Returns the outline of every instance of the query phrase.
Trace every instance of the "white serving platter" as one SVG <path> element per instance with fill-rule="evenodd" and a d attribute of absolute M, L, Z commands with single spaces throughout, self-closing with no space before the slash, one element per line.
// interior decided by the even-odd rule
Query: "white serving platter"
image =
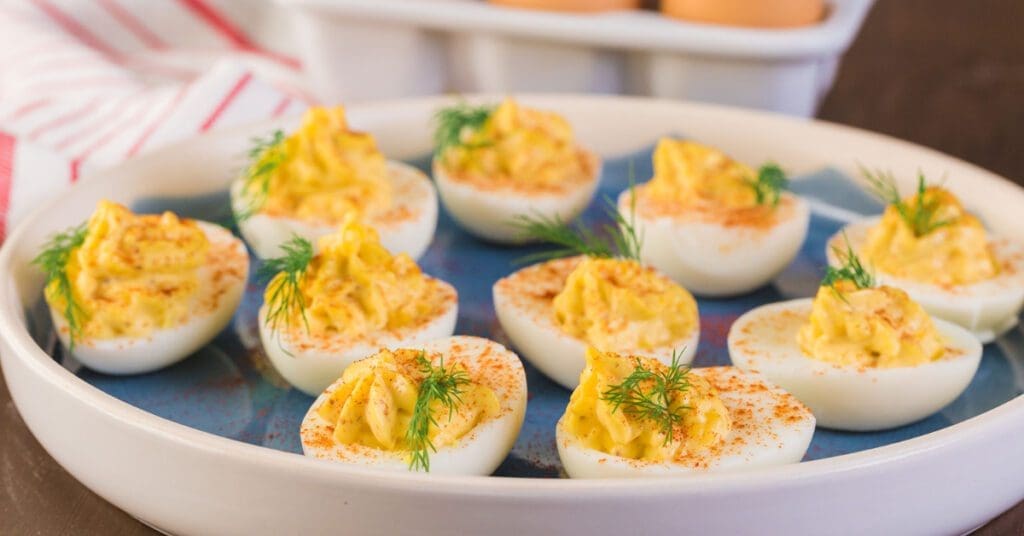
<path fill-rule="evenodd" d="M 92 175 L 27 218 L 10 237 L 0 253 L 0 362 L 14 402 L 34 435 L 57 461 L 89 488 L 142 521 L 172 534 L 615 534 L 957 534 L 971 530 L 1024 498 L 1024 400 L 1019 396 L 991 410 L 935 432 L 879 448 L 787 466 L 738 473 L 657 480 L 578 480 L 440 476 L 373 472 L 234 441 L 166 420 L 108 395 L 77 377 L 39 346 L 26 327 L 26 310 L 39 300 L 42 277 L 29 263 L 48 235 L 84 220 L 100 197 L 126 201 L 147 196 L 224 192 L 250 139 L 277 125 L 264 124 L 198 137 Z M 860 162 L 886 168 L 910 182 L 918 169 L 940 177 L 996 232 L 1024 242 L 1020 216 L 1024 209 L 1024 190 L 976 166 L 903 141 L 838 125 L 714 106 L 645 99 L 564 95 L 521 97 L 525 104 L 559 111 L 573 123 L 582 142 L 606 157 L 625 154 L 666 133 L 682 132 L 750 162 L 778 161 L 794 174 L 830 167 L 854 176 Z M 430 118 L 448 99 L 426 98 L 364 104 L 349 108 L 352 124 L 375 134 L 389 157 L 410 158 L 430 152 Z M 1023 355 L 1013 355 L 1018 373 Z"/>

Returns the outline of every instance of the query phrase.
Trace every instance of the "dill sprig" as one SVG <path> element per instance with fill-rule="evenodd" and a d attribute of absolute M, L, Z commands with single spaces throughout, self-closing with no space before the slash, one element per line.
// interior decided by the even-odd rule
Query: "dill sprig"
<path fill-rule="evenodd" d="M 754 190 L 757 204 L 762 205 L 766 205 L 777 206 L 781 197 L 781 193 L 788 185 L 788 179 L 784 171 L 777 165 L 773 163 L 768 163 L 761 166 L 758 171 L 758 175 L 756 180 L 751 181 L 751 186 Z"/>
<path fill-rule="evenodd" d="M 918 181 L 917 190 L 914 202 L 910 205 L 902 200 L 892 173 L 881 171 L 873 172 L 863 167 L 861 171 L 872 191 L 882 201 L 895 207 L 899 215 L 910 228 L 916 237 L 924 236 L 941 227 L 954 223 L 955 219 L 937 219 L 937 213 L 942 204 L 936 199 L 926 200 L 927 183 L 924 174 L 918 171 Z"/>
<path fill-rule="evenodd" d="M 449 148 L 459 146 L 468 146 L 465 139 L 473 132 L 481 128 L 493 112 L 493 106 L 473 106 L 463 102 L 443 108 L 437 112 L 435 116 L 436 128 L 434 134 L 435 154 L 439 155 Z M 484 145 L 476 144 L 471 147 L 479 147 Z"/>
<path fill-rule="evenodd" d="M 605 213 L 613 222 L 603 224 L 598 232 L 586 227 L 578 220 L 572 223 L 566 222 L 559 217 L 530 216 L 520 215 L 513 220 L 513 224 L 519 228 L 521 238 L 557 246 L 555 249 L 539 252 L 522 257 L 517 261 L 524 263 L 549 260 L 577 255 L 605 258 L 613 258 L 617 257 L 639 261 L 643 238 L 636 228 L 635 221 L 635 212 L 636 196 L 631 184 L 630 190 L 631 202 L 628 217 L 622 214 L 615 202 L 609 197 L 604 197 Z"/>
<path fill-rule="evenodd" d="M 835 289 L 835 284 L 841 281 L 851 281 L 859 290 L 873 287 L 875 283 L 873 275 L 865 268 L 851 246 L 847 237 L 844 232 L 844 239 L 846 243 L 846 250 L 844 251 L 838 247 L 833 247 L 833 253 L 844 263 L 838 268 L 831 266 L 827 267 L 825 276 L 821 282 L 821 286 L 827 286 Z"/>
<path fill-rule="evenodd" d="M 673 351 L 671 364 L 664 370 L 651 370 L 638 360 L 634 369 L 621 383 L 611 386 L 601 395 L 601 399 L 612 404 L 612 412 L 620 410 L 637 418 L 649 420 L 656 423 L 665 437 L 665 444 L 669 443 L 673 435 L 674 428 L 683 421 L 683 412 L 691 408 L 683 405 L 673 405 L 674 395 L 684 392 L 690 387 L 689 377 L 689 367 L 680 364 L 682 352 Z"/>
<path fill-rule="evenodd" d="M 448 409 L 448 418 L 450 419 L 461 399 L 464 386 L 471 382 L 466 370 L 446 369 L 442 357 L 435 368 L 426 357 L 425 352 L 421 352 L 417 359 L 420 371 L 425 376 L 419 387 L 416 401 L 406 434 L 405 440 L 411 451 L 409 470 L 422 470 L 429 473 L 430 467 L 429 453 L 437 450 L 429 438 L 430 425 L 437 426 L 437 421 L 430 409 L 435 400 Z"/>
<path fill-rule="evenodd" d="M 264 138 L 254 137 L 251 141 L 253 145 L 248 152 L 249 164 L 245 171 L 244 181 L 241 193 L 246 199 L 246 206 L 242 210 L 235 213 L 235 221 L 244 221 L 259 211 L 265 203 L 269 195 L 270 181 L 273 171 L 277 169 L 284 160 L 285 156 L 282 146 L 285 136 L 282 130 L 276 130 L 269 136 Z"/>
<path fill-rule="evenodd" d="M 284 322 L 285 326 L 289 326 L 295 314 L 299 312 L 308 333 L 309 328 L 304 297 L 301 288 L 300 282 L 314 256 L 313 246 L 311 242 L 294 234 L 290 240 L 282 244 L 283 256 L 265 261 L 256 273 L 258 279 L 271 285 L 270 295 L 266 302 L 268 309 L 265 321 L 272 331 L 276 331 L 279 323 Z"/>
<path fill-rule="evenodd" d="M 76 340 L 81 336 L 83 309 L 75 300 L 72 285 L 67 272 L 67 265 L 71 258 L 72 252 L 84 243 L 87 233 L 87 224 L 83 223 L 75 227 L 68 228 L 63 232 L 54 234 L 44 246 L 42 250 L 31 262 L 40 267 L 46 275 L 45 289 L 56 281 L 55 292 L 64 300 L 64 308 L 63 315 L 68 325 L 69 331 L 69 351 L 73 350 Z"/>

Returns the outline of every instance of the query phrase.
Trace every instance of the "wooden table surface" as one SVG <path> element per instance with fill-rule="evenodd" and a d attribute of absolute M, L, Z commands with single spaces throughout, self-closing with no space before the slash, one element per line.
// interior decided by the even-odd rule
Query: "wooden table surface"
<path fill-rule="evenodd" d="M 858 38 L 845 59 L 836 85 L 819 113 L 822 118 L 904 138 L 971 161 L 1024 185 L 1024 158 L 1021 149 L 1024 132 L 1024 0 L 879 0 Z M 0 534 L 152 534 L 151 530 L 91 493 L 57 465 L 31 436 L 11 402 L 6 385 L 0 381 Z M 977 534 L 1024 534 L 1024 502 L 979 530 Z"/>

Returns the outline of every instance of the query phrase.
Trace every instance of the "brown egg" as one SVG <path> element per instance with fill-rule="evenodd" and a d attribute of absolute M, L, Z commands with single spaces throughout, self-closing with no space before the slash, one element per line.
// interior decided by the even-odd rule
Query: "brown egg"
<path fill-rule="evenodd" d="M 725 25 L 772 28 L 799 27 L 818 23 L 824 17 L 825 7 L 823 0 L 662 0 L 662 12 L 669 16 L 687 20 Z"/>
<path fill-rule="evenodd" d="M 636 9 L 640 8 L 641 0 L 488 0 L 492 4 L 517 8 L 553 11 L 576 12 L 595 12 Z"/>

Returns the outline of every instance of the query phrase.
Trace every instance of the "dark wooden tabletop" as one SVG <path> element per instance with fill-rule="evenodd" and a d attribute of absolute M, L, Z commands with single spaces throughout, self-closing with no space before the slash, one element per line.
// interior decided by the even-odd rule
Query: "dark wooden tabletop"
<path fill-rule="evenodd" d="M 888 134 L 926 145 L 975 163 L 1024 185 L 1024 36 L 1024 0 L 879 0 L 858 38 L 845 59 L 835 87 L 820 111 L 821 118 Z M 120 535 L 149 534 L 153 532 L 86 489 L 58 466 L 32 437 L 11 402 L 6 385 L 0 381 L 0 534 L 95 534 Z M 1024 534 L 1024 502 L 979 530 L 977 534 Z"/>

